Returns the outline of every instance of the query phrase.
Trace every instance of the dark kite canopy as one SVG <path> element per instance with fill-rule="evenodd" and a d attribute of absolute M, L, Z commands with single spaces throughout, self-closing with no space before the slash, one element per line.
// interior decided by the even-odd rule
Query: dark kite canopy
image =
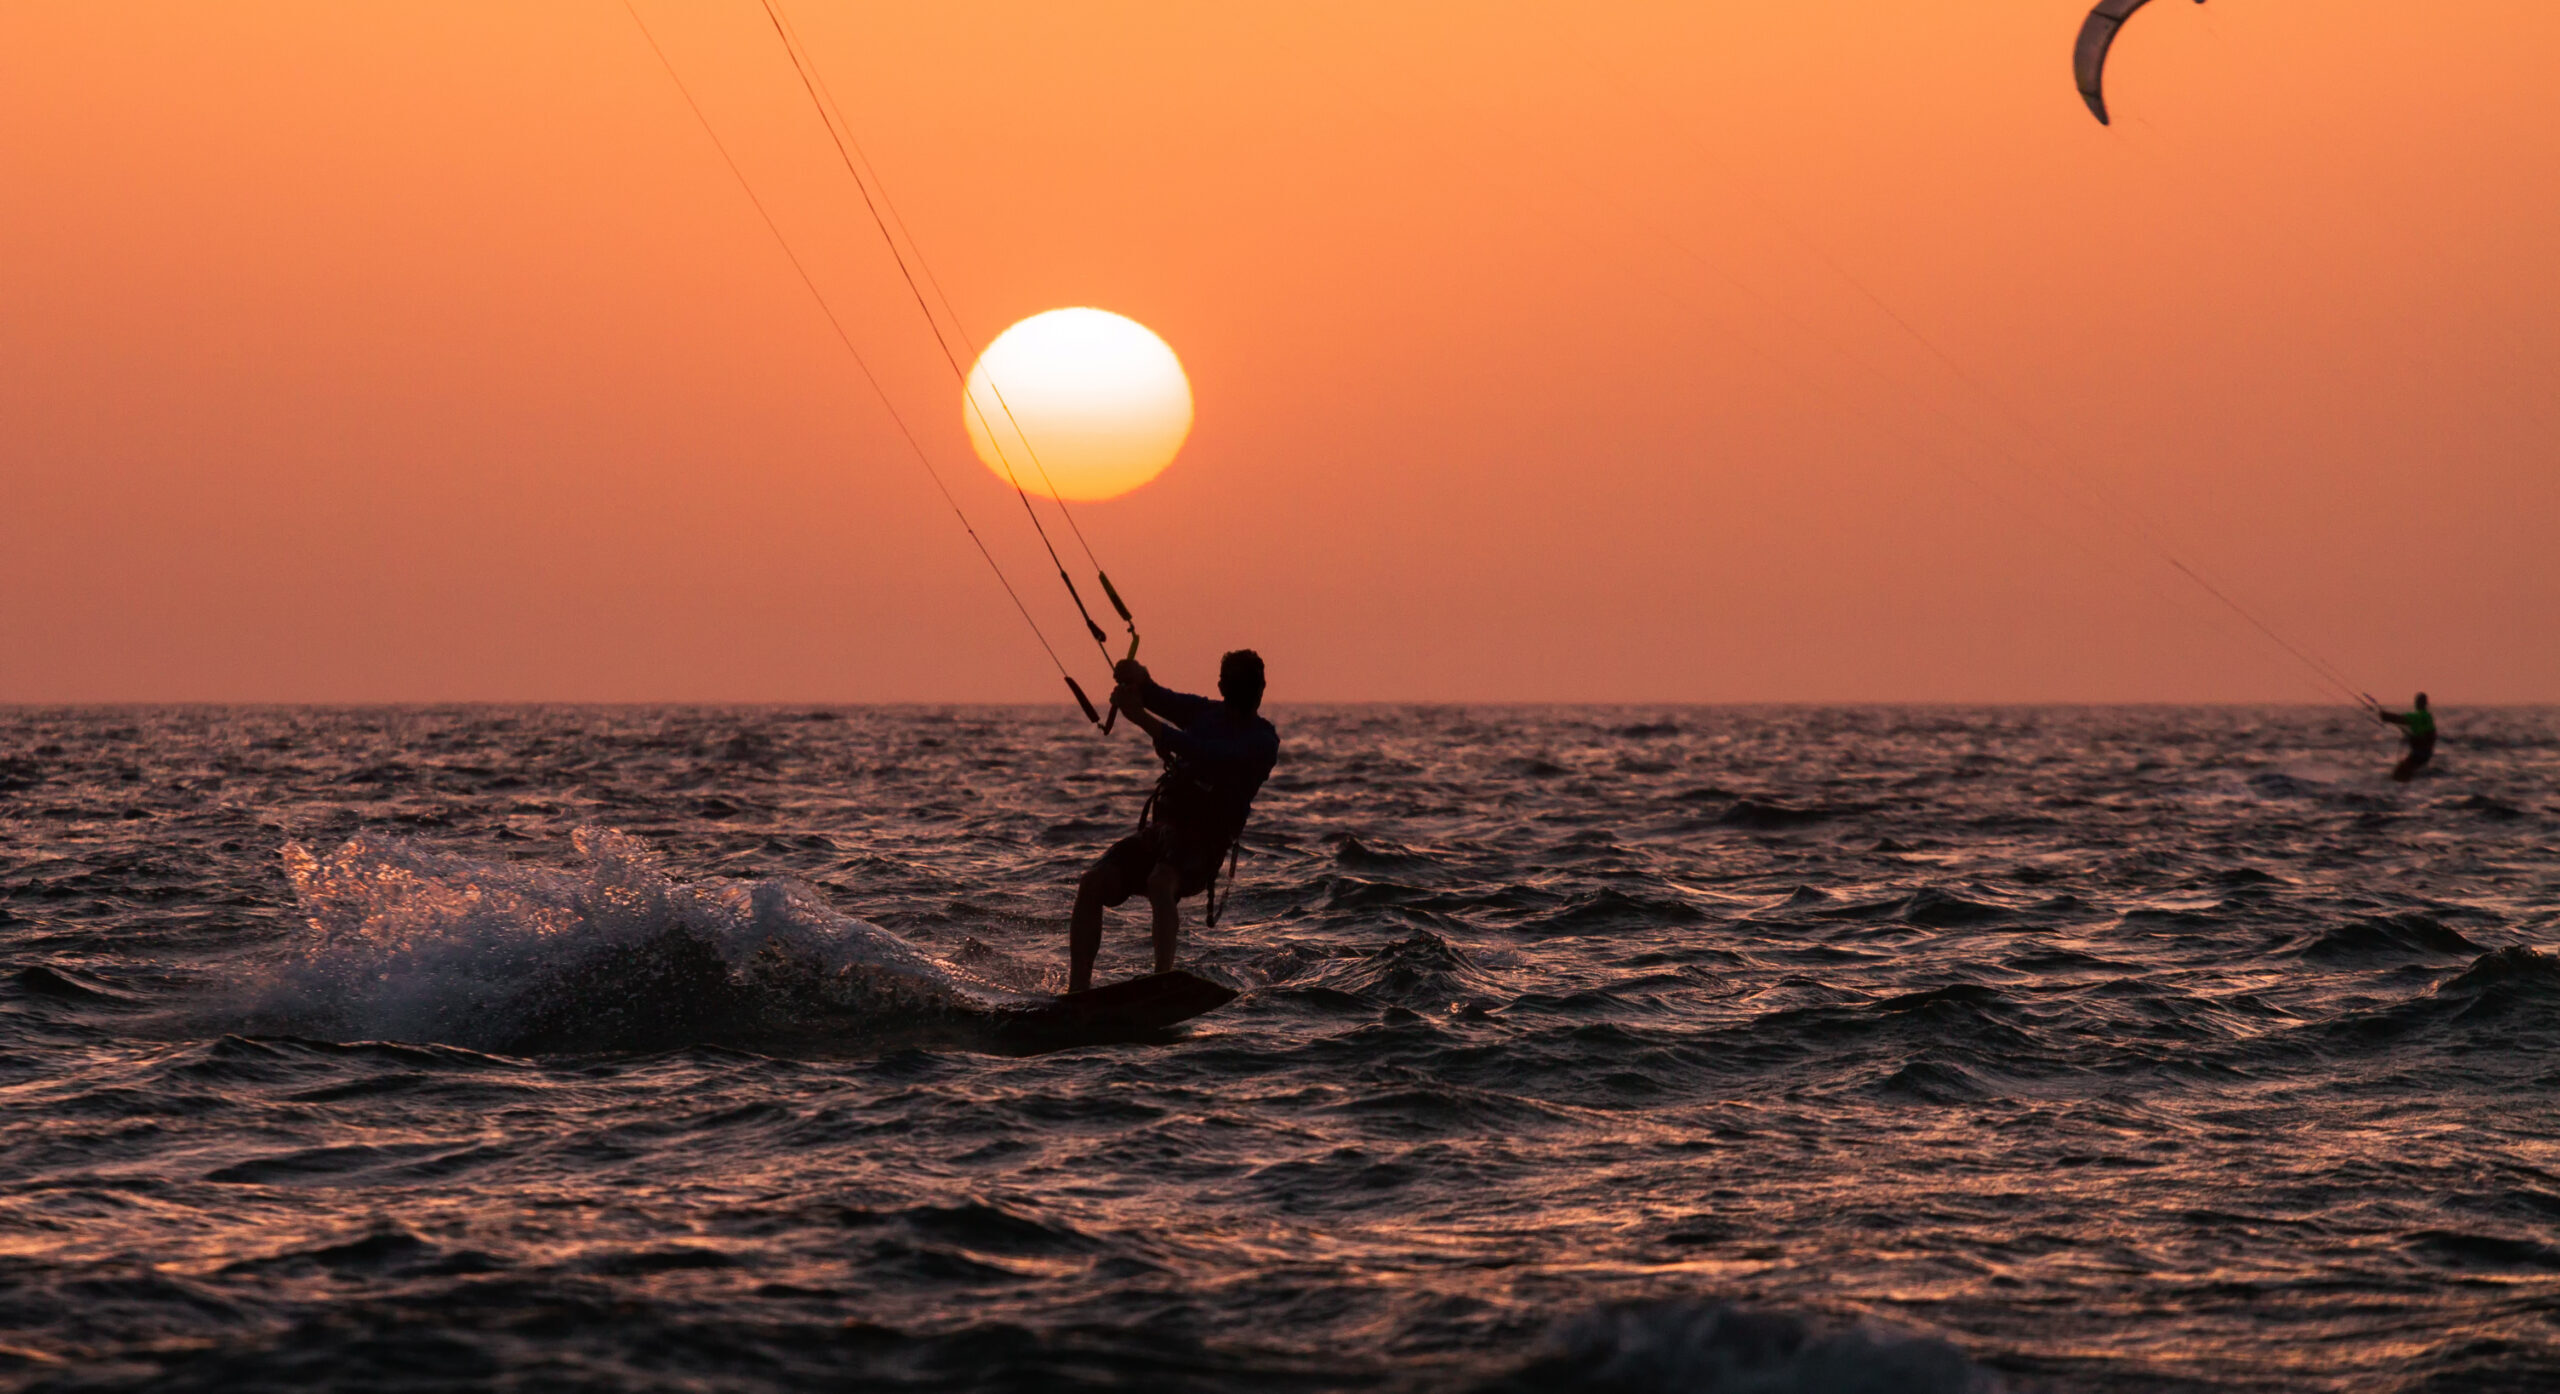
<path fill-rule="evenodd" d="M 2092 113 L 2101 124 L 2109 124 L 2109 117 L 2103 94 L 2102 79 L 2107 56 L 2118 31 L 2132 14 L 2143 7 L 2149 0 L 2099 0 L 2084 21 L 2075 46 L 2074 67 L 2077 86 Z"/>

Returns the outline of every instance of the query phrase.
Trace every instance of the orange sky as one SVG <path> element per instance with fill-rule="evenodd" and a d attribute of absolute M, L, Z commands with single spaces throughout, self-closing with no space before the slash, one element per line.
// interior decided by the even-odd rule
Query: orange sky
<path fill-rule="evenodd" d="M 2560 13 L 2548 0 L 2237 0 L 2152 6 L 2127 27 L 2109 77 L 2116 127 L 2091 122 L 2068 79 L 2079 0 L 1357 4 L 794 4 L 791 11 L 974 334 L 1058 305 L 1100 305 L 1148 323 L 1185 358 L 1199 413 L 1186 454 L 1153 486 L 1079 513 L 1168 677 L 1201 684 L 1221 647 L 1262 647 L 1277 699 L 1910 700 L 2320 700 L 2300 669 L 2157 559 L 2162 537 L 2298 640 L 2394 701 L 2423 684 L 2443 703 L 2560 699 L 2560 98 L 2548 79 Z M 0 8 L 0 700 L 1050 700 L 1056 679 L 847 362 L 616 0 L 237 1 Z M 642 0 L 641 6 L 1080 675 L 1100 676 L 1009 497 L 970 459 L 951 382 L 752 0 Z"/>

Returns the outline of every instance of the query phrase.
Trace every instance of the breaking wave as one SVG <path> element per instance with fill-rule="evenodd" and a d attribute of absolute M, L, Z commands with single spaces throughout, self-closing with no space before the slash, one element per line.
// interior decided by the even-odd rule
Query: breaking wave
<path fill-rule="evenodd" d="M 586 827 L 572 837 L 581 864 L 571 868 L 493 861 L 428 848 L 404 839 L 363 835 L 322 856 L 292 842 L 281 853 L 310 933 L 263 976 L 249 1005 L 254 1030 L 427 1042 L 504 1052 L 649 1049 L 701 1041 L 860 1031 L 966 1006 L 980 984 L 883 929 L 831 909 L 813 888 L 788 878 L 692 885 L 674 880 L 640 840 L 612 830 Z"/>

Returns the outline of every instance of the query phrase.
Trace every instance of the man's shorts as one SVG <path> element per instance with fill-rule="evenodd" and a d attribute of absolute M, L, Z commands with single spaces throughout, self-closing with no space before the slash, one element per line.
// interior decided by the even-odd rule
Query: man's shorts
<path fill-rule="evenodd" d="M 2436 736 L 2432 732 L 2409 739 L 2406 755 L 2393 770 L 2393 779 L 2402 782 L 2408 782 L 2429 763 L 2436 743 Z"/>
<path fill-rule="evenodd" d="M 1199 894 L 1211 885 L 1227 852 L 1227 844 L 1218 838 L 1189 835 L 1172 825 L 1160 822 L 1141 828 L 1109 847 L 1095 866 L 1111 866 L 1120 872 L 1118 893 L 1100 903 L 1116 907 L 1133 895 L 1142 894 L 1153 869 L 1162 862 L 1174 865 L 1179 873 L 1178 898 Z"/>

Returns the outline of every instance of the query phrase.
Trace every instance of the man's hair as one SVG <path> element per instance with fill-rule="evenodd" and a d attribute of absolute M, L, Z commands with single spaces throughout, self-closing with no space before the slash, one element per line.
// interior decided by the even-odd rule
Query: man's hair
<path fill-rule="evenodd" d="M 2415 705 L 2419 708 L 2423 709 L 2428 706 L 2428 698 L 2426 694 L 2422 692 L 2416 695 Z"/>
<path fill-rule="evenodd" d="M 1239 649 L 1225 654 L 1221 660 L 1218 685 L 1222 697 L 1249 708 L 1258 707 L 1265 688 L 1265 668 L 1261 656 L 1252 649 Z"/>

